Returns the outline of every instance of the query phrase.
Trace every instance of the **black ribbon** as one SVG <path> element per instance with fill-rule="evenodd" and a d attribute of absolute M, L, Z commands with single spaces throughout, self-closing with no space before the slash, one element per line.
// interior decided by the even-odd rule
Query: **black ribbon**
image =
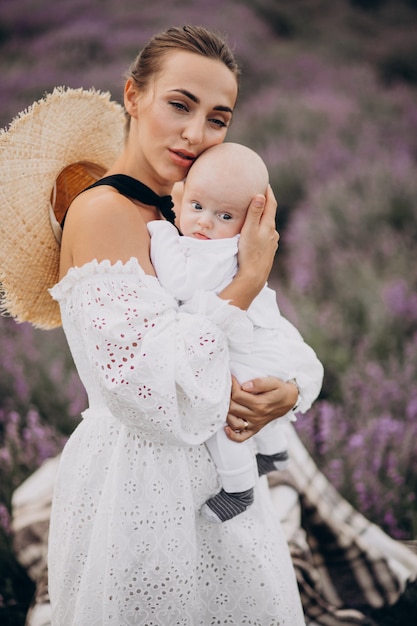
<path fill-rule="evenodd" d="M 176 217 L 175 213 L 172 209 L 174 205 L 172 199 L 171 195 L 160 196 L 147 186 L 135 178 L 122 174 L 118 174 L 105 177 L 92 184 L 88 189 L 102 185 L 108 185 L 113 187 L 118 190 L 121 194 L 139 201 L 144 204 L 157 207 L 161 212 L 165 219 L 174 224 Z"/>
<path fill-rule="evenodd" d="M 82 191 L 84 191 L 98 186 L 105 185 L 112 186 L 123 195 L 139 201 L 144 204 L 157 207 L 161 212 L 165 219 L 175 225 L 175 221 L 176 217 L 175 213 L 172 209 L 174 205 L 172 199 L 171 195 L 164 196 L 160 196 L 147 186 L 136 179 L 127 175 L 121 174 L 116 174 L 105 177 L 97 181 Z M 61 223 L 62 229 L 65 222 L 66 213 Z"/>

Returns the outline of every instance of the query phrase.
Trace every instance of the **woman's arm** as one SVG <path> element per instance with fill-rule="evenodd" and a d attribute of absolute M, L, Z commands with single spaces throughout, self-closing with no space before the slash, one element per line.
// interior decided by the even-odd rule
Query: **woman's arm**
<path fill-rule="evenodd" d="M 239 246 L 239 270 L 234 279 L 218 296 L 240 308 L 247 309 L 264 286 L 268 278 L 278 246 L 279 236 L 275 227 L 275 217 L 277 204 L 272 190 L 269 185 L 266 198 L 259 194 L 252 200 L 241 234 Z M 240 386 L 236 379 L 232 378 L 232 394 L 227 421 L 226 432 L 230 439 L 237 441 L 243 441 L 251 437 L 270 421 L 284 415 L 295 406 L 298 396 L 298 389 L 294 383 L 288 383 L 273 377 L 266 377 L 252 380 Z M 244 429 L 246 423 L 250 424 Z"/>
<path fill-rule="evenodd" d="M 69 273 L 65 280 L 51 290 L 52 296 L 59 301 L 64 322 L 69 321 L 68 338 L 80 376 L 88 388 L 93 371 L 95 383 L 99 384 L 103 401 L 121 423 L 133 432 L 140 432 L 146 437 L 176 445 L 197 445 L 203 443 L 223 425 L 228 411 L 231 385 L 228 346 L 236 334 L 245 340 L 252 327 L 245 313 L 208 292 L 200 293 L 188 303 L 191 312 L 182 312 L 172 297 L 160 287 L 155 279 L 146 275 L 134 258 L 127 263 L 92 262 Z"/>

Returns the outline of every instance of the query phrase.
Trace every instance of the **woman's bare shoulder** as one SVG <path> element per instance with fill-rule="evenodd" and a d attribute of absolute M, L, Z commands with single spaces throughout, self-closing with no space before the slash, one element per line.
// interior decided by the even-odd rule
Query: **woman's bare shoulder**
<path fill-rule="evenodd" d="M 112 264 L 119 260 L 125 263 L 132 257 L 136 257 L 147 273 L 154 273 L 149 258 L 149 235 L 140 208 L 131 201 L 110 187 L 102 186 L 85 192 L 74 200 L 67 213 L 63 235 L 61 253 L 61 275 L 65 274 L 71 266 L 80 266 L 94 259 L 99 261 L 110 260 Z"/>
<path fill-rule="evenodd" d="M 136 207 L 129 199 L 118 193 L 115 189 L 105 186 L 101 186 L 87 191 L 79 195 L 72 203 L 68 211 L 66 218 L 65 229 L 71 233 L 79 234 L 78 230 L 98 232 L 105 234 L 108 227 L 118 229 L 118 226 L 124 228 L 125 223 L 135 218 L 136 211 Z"/>

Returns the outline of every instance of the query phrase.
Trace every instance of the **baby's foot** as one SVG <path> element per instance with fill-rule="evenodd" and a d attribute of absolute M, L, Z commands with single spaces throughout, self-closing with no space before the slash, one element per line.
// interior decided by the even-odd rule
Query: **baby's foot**
<path fill-rule="evenodd" d="M 259 453 L 256 456 L 257 464 L 258 468 L 258 472 L 260 476 L 267 474 L 273 471 L 285 469 L 288 465 L 289 458 L 287 449 L 283 451 L 272 455 L 266 455 Z"/>
<path fill-rule="evenodd" d="M 233 518 L 246 510 L 250 506 L 253 504 L 254 498 L 253 487 L 243 492 L 229 493 L 223 489 L 217 494 L 205 502 L 201 509 L 201 512 L 204 517 L 210 521 L 217 523 L 221 523 Z"/>

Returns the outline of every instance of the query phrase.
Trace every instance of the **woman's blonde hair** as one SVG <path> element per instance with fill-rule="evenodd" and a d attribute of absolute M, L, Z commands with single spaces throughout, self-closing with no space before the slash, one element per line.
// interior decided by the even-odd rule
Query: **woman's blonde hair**
<path fill-rule="evenodd" d="M 152 77 L 156 75 L 161 69 L 165 56 L 171 51 L 181 50 L 190 52 L 222 62 L 234 74 L 239 87 L 240 69 L 231 49 L 222 37 L 200 26 L 185 25 L 181 27 L 172 27 L 163 32 L 154 35 L 151 39 L 139 53 L 129 68 L 126 78 L 131 78 L 139 89 L 144 90 L 146 89 Z M 128 130 L 131 117 L 126 113 Z"/>
<path fill-rule="evenodd" d="M 232 50 L 220 36 L 200 26 L 185 25 L 181 27 L 172 27 L 163 32 L 156 34 L 140 52 L 129 68 L 128 77 L 132 78 L 141 90 L 147 86 L 151 77 L 160 71 L 165 55 L 172 50 L 180 50 L 187 51 L 220 61 L 235 75 L 237 83 L 239 82 L 240 70 Z"/>

